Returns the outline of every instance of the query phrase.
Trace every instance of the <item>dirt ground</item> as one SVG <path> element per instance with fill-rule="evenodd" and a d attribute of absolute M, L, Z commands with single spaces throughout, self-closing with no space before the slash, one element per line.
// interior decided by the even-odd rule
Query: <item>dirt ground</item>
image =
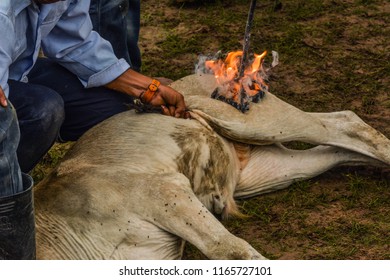
<path fill-rule="evenodd" d="M 357 1 L 269 0 L 257 2 L 251 39 L 250 52 L 255 53 L 274 50 L 280 55 L 280 64 L 272 70 L 269 83 L 271 91 L 280 98 L 304 110 L 321 112 L 347 110 L 355 111 L 361 118 L 390 138 L 390 97 L 389 93 L 390 53 L 390 3 L 386 1 L 363 0 Z M 246 240 L 267 257 L 278 259 L 390 259 L 390 197 L 389 170 L 365 167 L 336 169 L 312 180 L 295 184 L 287 190 L 240 202 L 243 212 L 250 216 L 246 219 L 234 219 L 224 222 L 230 231 Z M 142 1 L 142 10 L 140 47 L 142 51 L 144 73 L 153 76 L 162 76 L 176 80 L 193 72 L 199 55 L 205 55 L 242 49 L 242 44 L 249 5 L 249 1 L 174 1 L 165 0 L 155 1 Z M 186 259 L 203 259 L 204 255 L 188 244 L 185 255 Z M 269 66 L 271 60 L 270 56 L 266 60 Z"/>

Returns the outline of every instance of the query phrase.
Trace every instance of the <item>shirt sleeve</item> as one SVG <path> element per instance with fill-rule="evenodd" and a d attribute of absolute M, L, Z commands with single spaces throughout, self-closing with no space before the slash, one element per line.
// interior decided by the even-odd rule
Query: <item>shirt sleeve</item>
<path fill-rule="evenodd" d="M 56 25 L 46 37 L 42 39 L 42 48 L 46 56 L 56 61 L 69 70 L 77 75 L 82 83 L 86 87 L 92 87 L 104 85 L 112 81 L 126 71 L 131 66 L 123 59 L 118 59 L 114 53 L 111 44 L 107 41 L 101 38 L 99 34 L 92 30 L 92 24 L 89 15 L 89 1 L 76 0 L 72 2 L 67 10 L 61 17 Z"/>
<path fill-rule="evenodd" d="M 10 21 L 8 17 L 0 12 L 0 33 L 2 37 L 0 40 L 0 85 L 4 92 L 7 98 L 9 95 L 8 79 L 9 77 L 9 67 L 12 63 L 12 59 L 15 43 L 15 38 L 14 34 L 16 34 L 11 30 L 14 30 L 13 26 Z"/>

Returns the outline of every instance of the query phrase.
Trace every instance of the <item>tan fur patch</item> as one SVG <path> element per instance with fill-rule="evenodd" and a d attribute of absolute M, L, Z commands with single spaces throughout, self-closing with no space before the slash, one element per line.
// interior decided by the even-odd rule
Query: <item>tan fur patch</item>
<path fill-rule="evenodd" d="M 192 187 L 195 193 L 206 207 L 214 207 L 215 212 L 224 212 L 229 209 L 236 209 L 233 197 L 233 192 L 229 186 L 234 183 L 231 180 L 231 173 L 235 172 L 232 167 L 228 149 L 222 139 L 213 132 L 203 128 L 192 130 L 180 127 L 176 130 L 181 132 L 171 136 L 182 150 L 177 160 L 179 171 L 183 173 L 192 183 Z"/>

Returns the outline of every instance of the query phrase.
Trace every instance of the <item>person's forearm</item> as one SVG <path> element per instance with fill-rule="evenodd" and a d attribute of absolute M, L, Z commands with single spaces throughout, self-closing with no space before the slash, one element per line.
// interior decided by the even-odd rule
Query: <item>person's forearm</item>
<path fill-rule="evenodd" d="M 142 92 L 145 91 L 152 81 L 152 78 L 143 75 L 131 69 L 128 69 L 121 75 L 117 78 L 111 82 L 105 85 L 107 88 L 121 92 L 130 95 L 134 97 L 139 98 Z"/>

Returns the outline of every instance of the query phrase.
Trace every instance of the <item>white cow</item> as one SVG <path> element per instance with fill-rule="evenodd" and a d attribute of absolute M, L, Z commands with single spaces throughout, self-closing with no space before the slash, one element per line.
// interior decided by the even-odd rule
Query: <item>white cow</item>
<path fill-rule="evenodd" d="M 365 123 L 352 112 L 320 113 L 306 113 L 282 101 L 268 92 L 259 104 L 252 104 L 248 112 L 242 113 L 229 105 L 209 97 L 216 86 L 214 77 L 206 75 L 192 75 L 173 83 L 173 87 L 184 94 L 193 119 L 178 119 L 157 114 L 140 114 L 130 111 L 114 116 L 88 131 L 73 147 L 54 171 L 35 188 L 35 199 L 37 234 L 37 257 L 41 259 L 177 259 L 181 258 L 185 241 L 191 242 L 210 259 L 263 259 L 264 257 L 246 242 L 230 233 L 214 215 L 239 214 L 234 199 L 253 196 L 287 187 L 294 181 L 313 177 L 335 166 L 365 164 L 381 166 L 390 166 L 390 140 Z M 282 144 L 289 141 L 300 141 L 316 144 L 316 148 L 300 151 L 287 149 Z"/>

